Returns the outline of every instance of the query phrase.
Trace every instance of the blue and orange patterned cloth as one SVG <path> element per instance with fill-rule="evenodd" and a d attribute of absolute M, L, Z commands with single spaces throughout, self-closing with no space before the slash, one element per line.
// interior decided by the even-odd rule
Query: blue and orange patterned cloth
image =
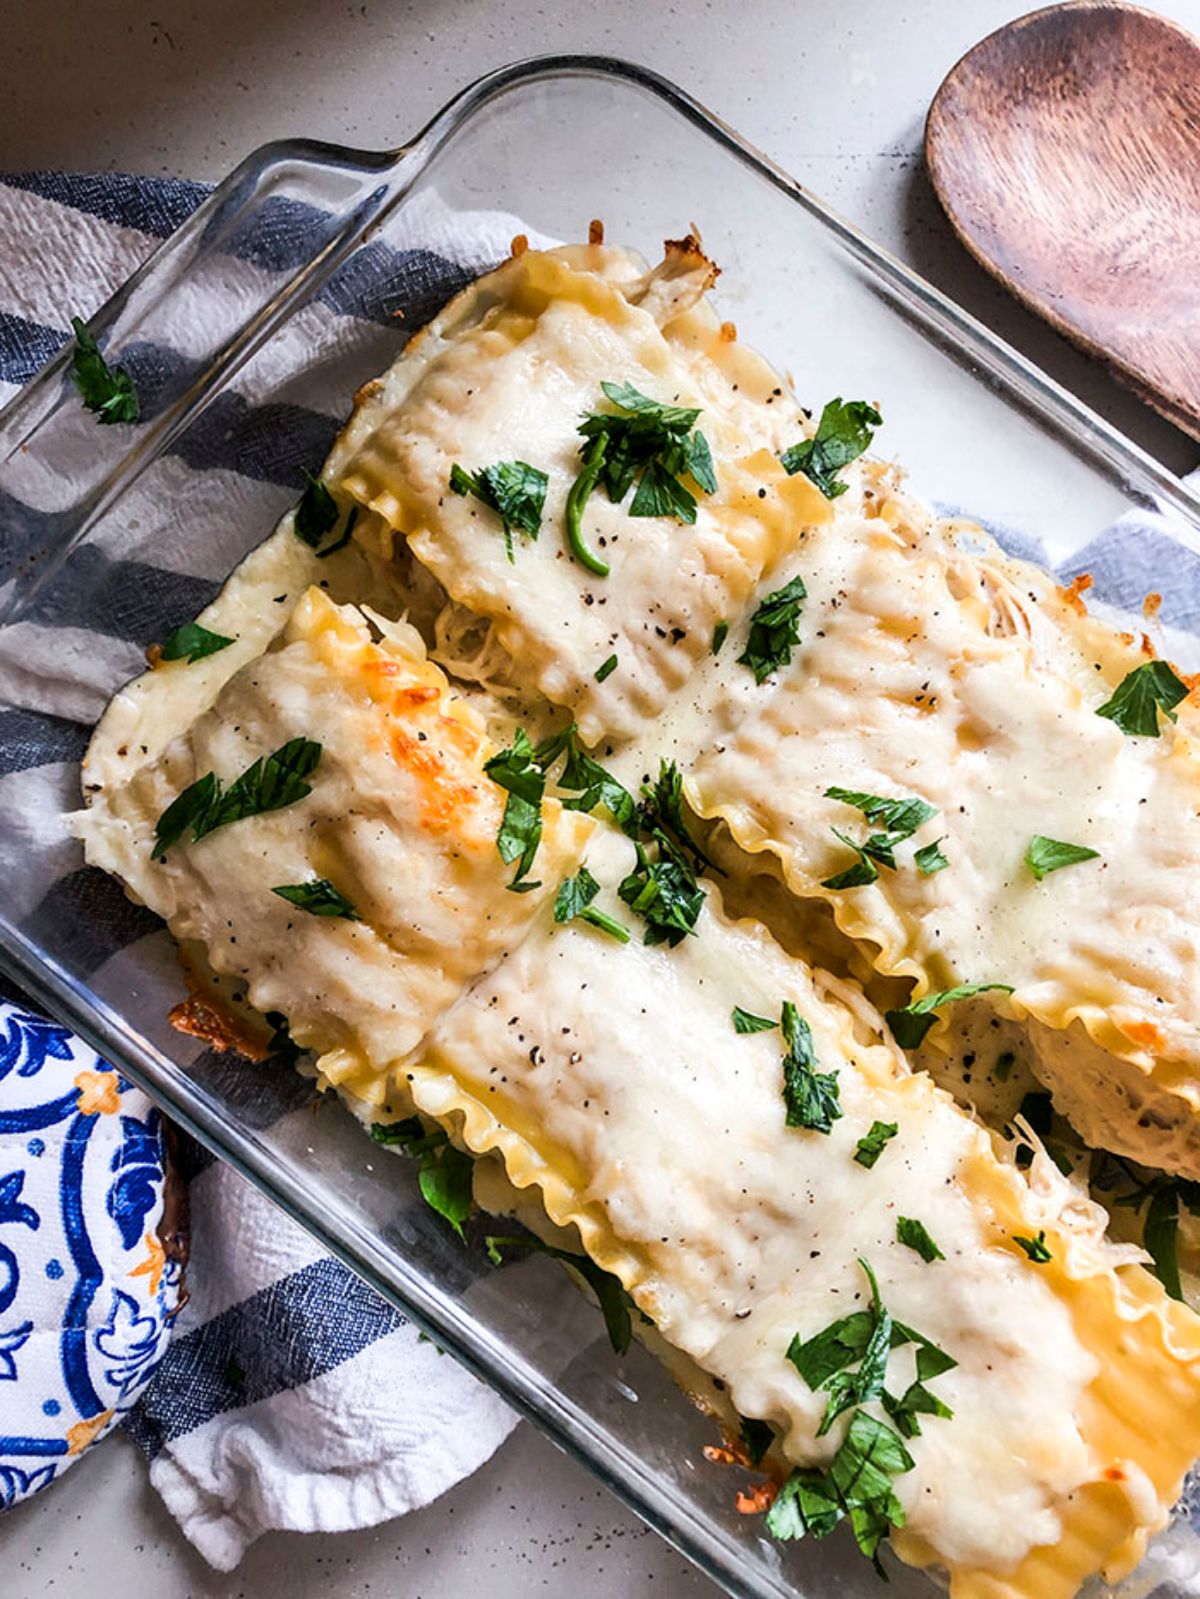
<path fill-rule="evenodd" d="M 0 1001 L 0 1506 L 6 1507 L 52 1483 L 90 1443 L 104 1434 L 133 1405 L 158 1364 L 180 1296 L 182 1266 L 168 1256 L 158 1232 L 163 1209 L 164 1171 L 160 1115 L 142 1093 L 65 1029 L 13 1004 Z"/>

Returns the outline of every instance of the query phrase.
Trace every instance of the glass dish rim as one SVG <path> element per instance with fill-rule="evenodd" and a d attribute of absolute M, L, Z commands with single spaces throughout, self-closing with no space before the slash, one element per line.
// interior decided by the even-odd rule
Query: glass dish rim
<path fill-rule="evenodd" d="M 254 1184 L 319 1242 L 556 1442 L 578 1458 L 621 1500 L 730 1593 L 788 1599 L 796 1590 L 784 1572 L 758 1572 L 750 1582 L 736 1561 L 737 1547 L 677 1501 L 668 1503 L 635 1452 L 615 1444 L 575 1406 L 547 1388 L 535 1369 L 498 1344 L 485 1327 L 464 1317 L 423 1277 L 384 1252 L 367 1228 L 345 1217 L 325 1218 L 307 1204 L 301 1182 L 201 1100 L 188 1097 L 186 1072 L 139 1037 L 115 1008 L 81 993 L 69 975 L 0 914 L 0 969 L 161 1104 L 177 1122 Z M 919 308 L 940 333 L 978 364 L 981 382 L 992 375 L 1021 403 L 1063 432 L 1073 431 L 1087 452 L 1183 514 L 1185 536 L 1200 551 L 1200 491 L 1192 488 L 946 295 L 874 242 L 688 93 L 646 66 L 604 55 L 556 53 L 524 59 L 486 73 L 453 96 L 412 139 L 390 150 L 374 151 L 300 138 L 270 142 L 249 153 L 89 321 L 97 333 L 112 325 L 132 292 L 154 269 L 169 246 L 200 233 L 220 208 L 278 164 L 335 166 L 382 184 L 369 226 L 374 227 L 403 200 L 455 135 L 499 97 L 540 82 L 583 76 L 613 79 L 654 97 L 807 212 L 861 265 Z M 310 261 L 289 277 L 250 336 L 243 327 L 212 360 L 201 384 L 132 447 L 82 528 L 114 503 L 173 428 L 184 425 L 292 311 L 314 275 Z M 60 381 L 70 357 L 69 344 L 0 411 L 0 437 L 46 387 Z M 357 210 L 346 218 L 322 259 L 321 276 L 327 276 L 362 237 L 363 218 Z"/>

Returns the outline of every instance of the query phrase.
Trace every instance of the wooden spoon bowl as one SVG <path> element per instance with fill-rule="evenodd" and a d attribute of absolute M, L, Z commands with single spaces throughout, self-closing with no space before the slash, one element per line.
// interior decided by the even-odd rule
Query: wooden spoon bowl
<path fill-rule="evenodd" d="M 1200 439 L 1200 43 L 1180 27 L 1136 6 L 1081 0 L 1032 13 L 998 30 L 968 52 L 946 77 L 932 103 L 926 124 L 925 153 L 931 180 L 952 225 L 967 249 L 1021 301 L 1111 368 L 1176 425 Z"/>

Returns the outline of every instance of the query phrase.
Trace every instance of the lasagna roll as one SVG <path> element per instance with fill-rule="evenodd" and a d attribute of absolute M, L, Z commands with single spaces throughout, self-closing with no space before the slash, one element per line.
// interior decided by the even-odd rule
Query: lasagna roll
<path fill-rule="evenodd" d="M 806 478 L 788 478 L 773 451 L 801 425 L 800 413 L 766 365 L 739 347 L 700 299 L 716 272 L 691 238 L 669 246 L 662 266 L 642 273 L 628 255 L 595 245 L 521 254 L 459 295 L 378 382 L 367 386 L 324 471 L 337 490 L 377 514 L 361 523 L 355 537 L 390 545 L 399 538 L 460 606 L 487 622 L 522 681 L 573 713 L 587 742 L 635 733 L 649 723 L 709 649 L 715 626 L 738 610 L 758 579 L 793 544 L 797 526 L 828 517 L 828 504 Z M 692 439 L 676 408 L 693 409 L 712 474 L 692 455 L 677 479 L 653 468 L 649 482 L 610 499 L 599 476 L 578 515 L 592 566 L 571 553 L 567 506 L 596 438 L 579 432 L 586 415 L 629 420 L 645 402 L 668 410 L 667 424 Z M 692 503 L 680 520 L 680 488 Z M 635 408 L 612 400 L 604 385 Z"/>
<path fill-rule="evenodd" d="M 535 929 L 441 1017 L 416 1055 L 396 1073 L 402 1093 L 478 1153 L 499 1153 L 515 1186 L 537 1193 L 555 1225 L 575 1228 L 592 1258 L 617 1277 L 662 1337 L 722 1383 L 738 1413 L 771 1427 L 782 1473 L 834 1471 L 853 1427 L 891 1448 L 906 1434 L 884 1518 L 901 1558 L 950 1570 L 954 1595 L 1069 1595 L 1091 1571 L 1124 1572 L 1165 1517 L 1200 1438 L 1200 1325 L 1119 1247 L 1103 1242 L 1101 1213 L 1041 1155 L 1027 1182 L 1000 1143 L 888 1044 L 871 1042 L 872 1016 L 862 999 L 783 953 L 757 923 L 728 921 L 712 888 L 694 935 L 675 948 L 617 943 L 579 922 L 557 928 L 544 906 Z M 836 1411 L 837 1360 L 827 1361 L 829 1328 L 865 1321 L 882 1307 L 899 1329 L 874 1399 Z M 798 1116 L 786 1086 L 798 1052 L 823 1085 L 823 1110 Z M 607 829 L 590 842 L 588 859 L 597 879 L 614 880 L 620 846 Z M 909 1437 L 903 1409 L 908 1383 L 936 1368 L 921 1398 L 919 1431 Z"/>
<path fill-rule="evenodd" d="M 731 634 L 731 648 L 708 681 L 688 756 L 687 795 L 701 816 L 723 819 L 745 850 L 775 854 L 793 893 L 828 900 L 840 928 L 869 952 L 879 971 L 914 978 L 916 998 L 968 984 L 996 984 L 991 996 L 1002 1009 L 1028 1020 L 1038 1068 L 1060 1108 L 1088 1143 L 1195 1178 L 1200 1176 L 1200 769 L 1195 741 L 1196 713 L 1174 673 L 1095 620 L 1037 569 L 923 520 L 902 497 L 863 492 L 878 476 L 867 472 L 830 526 L 805 532 L 778 577 L 800 578 L 806 590 L 795 651 L 761 683 L 735 659 L 753 608 Z M 1128 701 L 1132 674 L 1174 686 L 1170 716 L 1150 698 L 1142 722 L 1112 711 Z M 918 801 L 902 820 L 896 805 Z"/>
<path fill-rule="evenodd" d="M 439 1012 L 516 941 L 551 887 L 576 857 L 593 822 L 547 801 L 539 857 L 547 881 L 524 895 L 507 892 L 513 870 L 496 851 L 506 795 L 482 770 L 491 748 L 473 711 L 451 692 L 440 669 L 386 636 L 374 643 L 365 617 L 310 588 L 269 650 L 235 671 L 214 701 L 130 777 L 105 782 L 112 735 L 101 725 L 84 770 L 91 804 L 77 819 L 88 861 L 119 874 L 136 897 L 165 918 L 177 939 L 201 942 L 214 972 L 242 979 L 252 1006 L 286 1016 L 295 1042 L 318 1053 L 323 1077 L 371 1100 L 380 1067 L 412 1050 Z"/>

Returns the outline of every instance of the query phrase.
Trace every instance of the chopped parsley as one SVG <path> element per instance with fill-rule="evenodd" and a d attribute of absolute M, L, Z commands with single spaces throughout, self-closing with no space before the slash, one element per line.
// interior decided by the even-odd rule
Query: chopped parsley
<path fill-rule="evenodd" d="M 866 1168 L 872 1168 L 879 1158 L 888 1142 L 898 1134 L 898 1124 L 891 1124 L 875 1119 L 867 1134 L 858 1140 L 854 1157 L 855 1161 Z"/>
<path fill-rule="evenodd" d="M 595 682 L 602 683 L 618 668 L 618 656 L 614 653 L 608 657 L 594 673 Z"/>
<path fill-rule="evenodd" d="M 694 838 L 683 813 L 684 799 L 681 774 L 675 761 L 660 760 L 658 777 L 652 785 L 648 782 L 642 783 L 637 823 L 641 832 L 652 839 L 659 832 L 667 833 L 671 843 L 680 854 L 691 859 L 697 871 L 704 867 L 716 869 Z"/>
<path fill-rule="evenodd" d="M 160 659 L 168 661 L 183 660 L 192 663 L 223 650 L 233 643 L 234 639 L 216 633 L 195 622 L 186 622 L 172 632 L 162 647 Z"/>
<path fill-rule="evenodd" d="M 320 478 L 307 474 L 307 485 L 296 507 L 293 524 L 294 534 L 303 542 L 314 550 L 318 549 L 327 535 L 336 525 L 339 515 L 337 503 L 327 486 Z"/>
<path fill-rule="evenodd" d="M 132 423 L 139 420 L 140 408 L 135 386 L 127 369 L 123 366 L 110 367 L 89 330 L 79 316 L 72 316 L 71 324 L 75 337 L 75 347 L 72 358 L 72 376 L 85 408 L 94 413 L 101 424 Z"/>
<path fill-rule="evenodd" d="M 634 517 L 670 517 L 687 524 L 695 523 L 697 501 L 685 479 L 705 494 L 716 493 L 718 486 L 708 441 L 694 427 L 701 409 L 671 405 L 651 399 L 629 384 L 603 383 L 602 390 L 616 411 L 588 413 L 577 429 L 585 441 L 581 449 L 583 465 L 567 497 L 565 518 L 568 545 L 575 558 L 598 576 L 607 576 L 609 565 L 588 546 L 582 532 L 582 515 L 593 490 L 602 483 L 612 503 L 621 502 L 636 480 L 637 484 L 628 514 Z"/>
<path fill-rule="evenodd" d="M 874 407 L 863 401 L 843 402 L 839 396 L 825 405 L 814 437 L 794 445 L 781 455 L 781 462 L 789 476 L 801 471 L 831 500 L 847 492 L 848 485 L 836 476 L 839 471 L 862 454 L 870 445 L 875 428 L 882 426 L 882 417 Z"/>
<path fill-rule="evenodd" d="M 940 839 L 917 850 L 914 855 L 914 861 L 921 875 L 929 876 L 949 867 L 950 863 L 941 848 L 944 839 Z"/>
<path fill-rule="evenodd" d="M 867 1261 L 859 1260 L 871 1286 L 871 1308 L 846 1315 L 807 1341 L 794 1336 L 786 1355 L 811 1389 L 829 1396 L 819 1433 L 824 1433 L 844 1411 L 854 1409 L 847 1431 L 828 1469 L 797 1468 L 783 1485 L 766 1518 L 767 1530 L 780 1539 L 828 1535 L 842 1518 L 849 1517 L 859 1548 L 874 1560 L 887 1528 L 904 1526 L 904 1513 L 892 1489 L 893 1478 L 913 1468 L 913 1461 L 901 1439 L 920 1435 L 919 1413 L 951 1418 L 952 1413 L 924 1384 L 956 1365 L 955 1360 L 911 1328 L 893 1320 L 882 1303 L 876 1278 Z M 916 1379 L 898 1399 L 885 1388 L 890 1350 L 909 1344 L 916 1345 Z M 859 1406 L 877 1400 L 896 1424 L 897 1432 Z"/>
<path fill-rule="evenodd" d="M 1141 1173 L 1122 1157 L 1101 1153 L 1093 1157 L 1092 1187 L 1107 1192 L 1119 1185 L 1125 1190 L 1109 1202 L 1139 1211 L 1146 1205 L 1142 1243 L 1151 1257 L 1155 1272 L 1170 1297 L 1182 1301 L 1183 1295 L 1178 1257 L 1178 1232 L 1181 1208 L 1187 1209 L 1193 1216 L 1200 1216 L 1200 1183 L 1181 1178 Z"/>
<path fill-rule="evenodd" d="M 566 1264 L 578 1273 L 593 1291 L 601 1309 L 612 1348 L 621 1357 L 628 1351 L 632 1339 L 631 1299 L 618 1278 L 597 1265 L 589 1256 L 572 1253 L 544 1243 L 531 1233 L 513 1236 L 488 1236 L 485 1241 L 488 1254 L 495 1265 L 502 1262 L 504 1249 L 513 1249 L 541 1253 Z"/>
<path fill-rule="evenodd" d="M 582 866 L 575 876 L 564 879 L 557 892 L 554 909 L 554 920 L 561 924 L 576 918 L 582 920 L 623 944 L 629 942 L 630 934 L 622 924 L 596 908 L 591 903 L 599 892 L 600 885 L 586 867 Z"/>
<path fill-rule="evenodd" d="M 1033 835 L 1023 858 L 1036 879 L 1040 882 L 1050 873 L 1071 865 L 1099 857 L 1099 852 L 1092 848 L 1051 839 L 1042 835 Z"/>
<path fill-rule="evenodd" d="M 831 1132 L 833 1122 L 842 1116 L 837 1071 L 822 1074 L 814 1070 L 818 1065 L 810 1027 L 790 1001 L 783 1001 L 780 1024 L 787 1050 L 783 1060 L 783 1091 L 787 1126 L 804 1128 L 827 1134 Z"/>
<path fill-rule="evenodd" d="M 711 653 L 714 657 L 719 655 L 728 635 L 730 623 L 726 620 L 720 620 L 714 627 L 711 644 Z"/>
<path fill-rule="evenodd" d="M 419 1117 L 414 1116 L 392 1124 L 373 1123 L 370 1131 L 372 1139 L 385 1146 L 401 1148 L 405 1153 L 419 1161 L 418 1186 L 427 1205 L 446 1220 L 462 1238 L 464 1224 L 472 1211 L 472 1159 L 451 1143 L 443 1130 L 437 1128 L 428 1133 Z"/>
<path fill-rule="evenodd" d="M 512 745 L 484 763 L 484 772 L 506 792 L 507 798 L 497 838 L 497 850 L 505 864 L 517 862 L 517 869 L 509 887 L 526 891 L 541 884 L 525 883 L 538 849 L 542 834 L 541 806 L 546 782 L 544 766 L 539 761 L 524 729 L 517 728 Z"/>
<path fill-rule="evenodd" d="M 821 886 L 837 890 L 867 885 L 878 879 L 878 863 L 892 870 L 896 869 L 895 846 L 908 839 L 926 822 L 937 814 L 937 809 L 918 797 L 888 798 L 834 786 L 824 790 L 825 796 L 858 809 L 870 825 L 881 825 L 886 830 L 870 834 L 863 842 L 856 841 L 837 828 L 831 829 L 839 840 L 852 850 L 858 858 L 854 864 L 824 881 Z M 917 865 L 926 876 L 950 864 L 941 855 L 939 842 L 916 853 Z"/>
<path fill-rule="evenodd" d="M 618 897 L 646 921 L 644 943 L 651 946 L 665 941 L 669 947 L 676 947 L 686 935 L 693 934 L 706 897 L 692 868 L 660 829 L 651 841 L 657 845 L 657 858 L 653 860 L 645 844 L 635 840 L 637 863 L 634 870 L 623 879 L 618 888 Z"/>
<path fill-rule="evenodd" d="M 739 1435 L 749 1463 L 753 1468 L 758 1466 L 774 1442 L 774 1430 L 768 1422 L 752 1418 L 739 1417 Z"/>
<path fill-rule="evenodd" d="M 1013 987 L 1004 983 L 986 982 L 959 985 L 950 989 L 933 993 L 900 1009 L 889 1010 L 884 1014 L 895 1041 L 904 1048 L 915 1048 L 919 1046 L 934 1023 L 933 1013 L 944 1005 L 988 991 L 1013 992 Z"/>
<path fill-rule="evenodd" d="M 309 795 L 312 786 L 304 780 L 316 769 L 322 750 L 321 744 L 302 738 L 292 739 L 269 755 L 261 757 L 227 787 L 215 774 L 210 772 L 184 789 L 157 819 L 152 859 L 162 860 L 167 850 L 191 828 L 193 843 L 220 827 L 245 818 L 281 809 Z"/>
<path fill-rule="evenodd" d="M 897 1220 L 896 1234 L 898 1242 L 914 1250 L 927 1263 L 946 1258 L 923 1224 L 918 1219 L 900 1216 Z"/>
<path fill-rule="evenodd" d="M 1040 1229 L 1035 1237 L 1027 1237 L 1014 1235 L 1014 1242 L 1018 1244 L 1032 1262 L 1042 1264 L 1050 1262 L 1053 1258 L 1052 1254 L 1045 1241 L 1045 1231 Z"/>
<path fill-rule="evenodd" d="M 472 473 L 457 464 L 451 467 L 449 488 L 458 495 L 472 495 L 501 517 L 508 561 L 516 562 L 512 534 L 514 529 L 530 539 L 538 538 L 549 479 L 546 473 L 519 460 L 496 463 Z"/>
<path fill-rule="evenodd" d="M 325 482 L 307 473 L 307 486 L 297 505 L 293 523 L 293 531 L 297 537 L 314 551 L 318 559 L 324 559 L 346 546 L 350 541 L 360 512 L 357 504 L 351 506 L 341 536 L 328 544 L 324 544 L 325 538 L 336 526 L 341 514 L 336 501 Z"/>
<path fill-rule="evenodd" d="M 778 1024 L 772 1020 L 751 1013 L 736 1005 L 732 1011 L 732 1020 L 735 1031 L 741 1035 L 753 1034 L 774 1029 Z"/>
<path fill-rule="evenodd" d="M 350 900 L 344 895 L 327 879 L 321 878 L 308 882 L 272 887 L 271 892 L 315 916 L 356 921 L 361 919 Z"/>
<path fill-rule="evenodd" d="M 1189 690 L 1166 661 L 1155 660 L 1145 662 L 1127 674 L 1107 702 L 1098 709 L 1096 714 L 1111 719 L 1127 735 L 1158 737 L 1160 731 L 1158 714 L 1160 710 L 1171 721 L 1177 720 L 1174 707 L 1186 698 Z"/>
<path fill-rule="evenodd" d="M 796 576 L 782 588 L 766 596 L 751 617 L 746 649 L 736 660 L 752 670 L 757 684 L 761 684 L 774 672 L 790 664 L 792 651 L 799 641 L 799 623 L 803 603 L 808 594 L 802 577 Z"/>
<path fill-rule="evenodd" d="M 575 728 L 573 723 L 561 735 L 557 735 L 539 745 L 535 755 L 546 770 L 565 749 L 566 759 L 557 783 L 559 788 L 568 791 L 569 796 L 562 799 L 563 808 L 593 813 L 598 809 L 606 810 L 616 824 L 627 831 L 634 820 L 637 807 L 634 798 L 622 784 L 579 746 Z"/>

